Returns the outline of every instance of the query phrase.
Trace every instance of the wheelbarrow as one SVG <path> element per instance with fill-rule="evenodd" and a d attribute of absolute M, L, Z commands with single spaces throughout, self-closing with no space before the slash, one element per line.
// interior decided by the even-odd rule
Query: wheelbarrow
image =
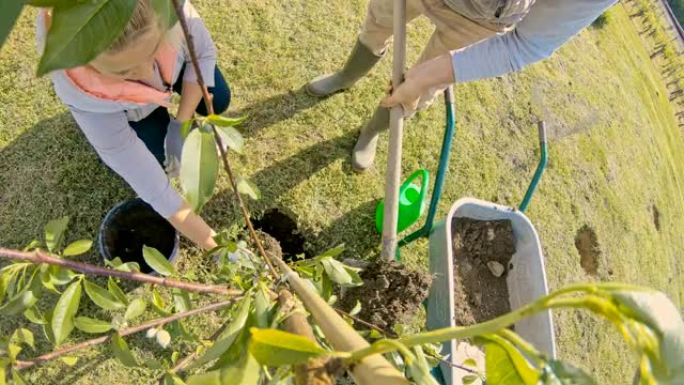
<path fill-rule="evenodd" d="M 400 248 L 422 237 L 430 237 L 430 271 L 435 277 L 427 303 L 427 327 L 433 329 L 455 326 L 453 288 L 454 270 L 451 243 L 451 225 L 453 217 L 467 217 L 480 220 L 507 219 L 512 222 L 516 251 L 511 261 L 514 268 L 508 272 L 507 283 L 511 308 L 515 309 L 548 293 L 542 250 L 536 230 L 524 213 L 530 202 L 547 164 L 546 130 L 543 121 L 539 125 L 541 159 L 524 198 L 518 209 L 503 206 L 471 198 L 465 198 L 455 202 L 445 220 L 434 226 L 437 207 L 441 196 L 455 129 L 455 119 L 453 89 L 449 87 L 445 90 L 446 124 L 436 177 L 425 224 L 421 228 L 400 240 L 398 236 L 399 229 L 405 229 L 422 214 L 428 180 L 425 173 L 420 190 L 409 182 L 401 185 L 401 161 L 404 119 L 403 107 L 393 107 L 390 112 L 390 130 L 385 192 L 385 200 L 376 212 L 376 223 L 382 234 L 382 248 L 381 257 L 388 259 L 399 258 Z M 516 332 L 553 358 L 556 353 L 551 314 L 546 312 L 515 324 Z M 395 89 L 402 83 L 406 59 L 406 0 L 394 0 L 394 39 L 392 84 Z M 445 344 L 443 352 L 448 354 L 448 363 L 441 364 L 434 372 L 435 378 L 445 385 L 460 385 L 466 372 L 458 368 L 460 358 L 472 351 L 472 347 L 463 342 L 451 341 Z M 399 221 L 402 214 L 411 216 L 411 221 Z"/>
<path fill-rule="evenodd" d="M 542 249 L 535 227 L 524 214 L 530 203 L 546 167 L 548 159 L 545 122 L 540 122 L 538 128 L 540 151 L 540 159 L 533 177 L 523 199 L 517 209 L 473 198 L 463 198 L 455 202 L 442 222 L 434 223 L 444 184 L 455 128 L 455 114 L 453 100 L 453 92 L 451 88 L 445 91 L 446 117 L 447 122 L 442 145 L 438 167 L 425 222 L 420 228 L 401 239 L 394 255 L 399 260 L 401 248 L 420 238 L 429 237 L 429 261 L 430 271 L 434 278 L 430 294 L 426 302 L 427 316 L 427 328 L 431 330 L 455 326 L 454 301 L 454 269 L 452 243 L 452 219 L 464 217 L 480 220 L 499 220 L 506 219 L 511 221 L 516 251 L 511 260 L 506 280 L 512 311 L 549 293 Z M 397 232 L 405 230 L 423 214 L 426 202 L 429 179 L 427 170 L 418 170 L 398 189 Z M 445 385 L 461 385 L 463 377 L 472 373 L 463 369 L 462 364 L 467 358 L 473 358 L 483 367 L 482 352 L 465 342 L 450 341 L 444 344 L 442 352 L 448 359 L 434 370 L 435 378 Z M 555 339 L 551 314 L 548 311 L 516 323 L 515 329 L 521 336 L 550 357 L 556 357 Z M 381 201 L 376 211 L 376 224 L 380 232 L 385 206 Z M 414 182 L 420 178 L 420 187 Z"/>

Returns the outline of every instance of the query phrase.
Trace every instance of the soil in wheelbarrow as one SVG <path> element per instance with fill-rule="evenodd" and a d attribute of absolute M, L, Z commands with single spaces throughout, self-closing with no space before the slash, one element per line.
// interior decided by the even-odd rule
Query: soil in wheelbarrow
<path fill-rule="evenodd" d="M 364 285 L 346 290 L 341 298 L 340 306 L 347 311 L 351 311 L 356 305 L 358 300 L 361 305 L 361 310 L 357 317 L 386 330 L 391 330 L 394 325 L 408 322 L 416 313 L 423 301 L 427 298 L 432 281 L 431 275 L 421 271 L 410 269 L 396 261 L 376 261 L 369 264 L 359 273 Z"/>
<path fill-rule="evenodd" d="M 452 224 L 452 243 L 454 259 L 454 295 L 456 324 L 466 326 L 492 319 L 511 311 L 508 288 L 506 281 L 510 262 L 515 251 L 515 242 L 511 222 L 507 220 L 483 221 L 466 218 L 454 218 Z"/>

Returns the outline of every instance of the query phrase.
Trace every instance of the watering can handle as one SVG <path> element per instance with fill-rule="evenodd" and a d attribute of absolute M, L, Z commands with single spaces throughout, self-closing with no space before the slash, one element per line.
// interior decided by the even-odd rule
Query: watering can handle
<path fill-rule="evenodd" d="M 421 187 L 419 195 L 419 202 L 424 202 L 425 197 L 426 197 L 429 184 L 429 172 L 424 169 L 419 169 L 409 176 L 409 178 L 402 185 L 400 189 L 400 197 L 403 196 L 407 188 L 411 186 L 412 182 L 419 178 L 421 179 Z"/>

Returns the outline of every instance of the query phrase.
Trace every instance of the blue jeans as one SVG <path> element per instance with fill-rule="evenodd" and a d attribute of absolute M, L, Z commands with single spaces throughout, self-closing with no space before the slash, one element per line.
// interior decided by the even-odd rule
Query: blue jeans
<path fill-rule="evenodd" d="M 165 107 L 159 107 L 142 120 L 135 122 L 129 122 L 129 124 L 162 166 L 164 165 L 165 156 L 164 147 L 164 142 L 170 120 L 168 109 Z M 213 95 L 213 103 L 214 113 L 219 114 L 225 112 L 229 107 L 231 99 L 231 91 L 220 70 L 216 66 L 214 76 L 215 86 L 208 88 L 209 92 Z M 173 86 L 173 91 L 180 94 L 182 91 L 182 86 L 184 67 L 181 72 L 177 81 Z M 206 105 L 202 99 L 197 108 L 196 112 L 206 117 L 207 113 Z"/>

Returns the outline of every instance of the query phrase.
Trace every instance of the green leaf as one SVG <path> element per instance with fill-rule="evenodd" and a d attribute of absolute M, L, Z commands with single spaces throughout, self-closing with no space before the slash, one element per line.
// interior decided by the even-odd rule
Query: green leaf
<path fill-rule="evenodd" d="M 664 293 L 656 291 L 631 292 L 627 291 L 619 291 L 613 293 L 613 298 L 620 306 L 620 310 L 624 313 L 628 310 L 630 316 L 645 324 L 656 331 L 662 333 L 668 330 L 680 328 L 684 323 L 680 314 L 677 308 Z"/>
<path fill-rule="evenodd" d="M 76 328 L 86 333 L 93 334 L 98 334 L 105 333 L 113 329 L 113 325 L 109 322 L 91 318 L 81 316 L 74 319 L 74 324 Z"/>
<path fill-rule="evenodd" d="M 120 258 L 117 257 L 112 260 L 105 260 L 105 265 L 111 267 L 116 270 L 128 272 L 139 272 L 140 268 L 139 264 L 135 262 L 131 262 L 123 263 Z"/>
<path fill-rule="evenodd" d="M 354 280 L 347 270 L 345 265 L 338 261 L 330 257 L 326 257 L 320 261 L 324 268 L 326 273 L 331 280 L 336 283 L 344 287 L 354 286 L 353 282 Z"/>
<path fill-rule="evenodd" d="M 45 234 L 45 240 L 47 248 L 51 252 L 55 252 L 60 247 L 63 240 L 64 233 L 68 225 L 69 219 L 70 217 L 66 216 L 59 219 L 52 220 L 47 223 L 44 230 Z"/>
<path fill-rule="evenodd" d="M 51 282 L 56 285 L 65 285 L 71 282 L 77 275 L 73 272 L 67 269 L 62 268 L 58 266 L 50 266 L 49 269 L 50 274 Z"/>
<path fill-rule="evenodd" d="M 61 293 L 54 285 L 52 275 L 50 271 L 50 269 L 45 269 L 43 268 L 47 266 L 43 266 L 42 268 L 41 266 L 40 280 L 43 286 L 47 289 L 57 294 L 61 294 Z"/>
<path fill-rule="evenodd" d="M 488 385 L 537 385 L 539 374 L 531 366 L 520 352 L 511 345 L 508 341 L 496 336 L 490 336 L 493 338 L 486 337 L 490 341 L 484 345 L 485 351 L 485 366 L 487 382 Z"/>
<path fill-rule="evenodd" d="M 477 364 L 476 360 L 472 358 L 468 358 L 461 364 L 464 366 L 470 367 L 473 368 L 477 368 L 478 365 Z"/>
<path fill-rule="evenodd" d="M 659 383 L 676 383 L 675 380 L 684 378 L 684 321 L 677 308 L 665 294 L 655 291 L 621 291 L 613 293 L 613 300 L 618 303 L 620 312 L 641 323 L 653 331 L 657 336 L 662 364 L 654 365 L 653 373 Z"/>
<path fill-rule="evenodd" d="M 6 348 L 7 350 L 7 356 L 9 357 L 10 361 L 16 361 L 17 356 L 19 355 L 22 350 L 22 348 L 19 344 L 9 343 Z"/>
<path fill-rule="evenodd" d="M 418 346 L 414 348 L 414 352 L 417 358 L 408 366 L 408 370 L 412 378 L 417 385 L 439 385 L 439 384 L 432 375 L 424 353 L 421 347 Z"/>
<path fill-rule="evenodd" d="M 31 307 L 36 303 L 38 299 L 31 290 L 26 290 L 21 292 L 11 299 L 6 303 L 0 307 L 0 314 L 4 316 L 8 316 L 17 314 L 23 312 L 27 309 Z"/>
<path fill-rule="evenodd" d="M 158 330 L 155 336 L 157 343 L 164 349 L 168 347 L 171 342 L 171 335 L 166 330 L 162 329 Z"/>
<path fill-rule="evenodd" d="M 34 337 L 33 333 L 29 330 L 24 328 L 20 328 L 15 330 L 10 339 L 13 343 L 22 344 L 32 347 L 30 348 L 35 348 L 34 343 Z"/>
<path fill-rule="evenodd" d="M 34 239 L 28 244 L 24 247 L 23 251 L 25 252 L 34 250 L 40 247 L 40 243 L 38 240 Z"/>
<path fill-rule="evenodd" d="M 17 370 L 13 369 L 12 372 L 12 380 L 14 384 L 12 385 L 28 385 L 28 383 L 20 374 Z"/>
<path fill-rule="evenodd" d="M 146 302 L 141 298 L 136 298 L 130 303 L 125 313 L 124 318 L 127 320 L 132 320 L 140 316 L 145 312 L 146 308 Z"/>
<path fill-rule="evenodd" d="M 255 358 L 251 354 L 246 354 L 237 364 L 220 370 L 216 370 L 201 374 L 192 376 L 186 381 L 188 385 L 258 385 L 261 371 L 259 364 Z"/>
<path fill-rule="evenodd" d="M 269 323 L 269 316 L 271 303 L 266 293 L 263 288 L 259 288 L 256 292 L 255 297 L 255 310 L 254 310 L 256 325 L 259 328 L 264 328 L 268 327 Z"/>
<path fill-rule="evenodd" d="M 228 146 L 227 147 L 236 152 L 241 154 L 244 146 L 244 139 L 241 133 L 236 129 L 232 127 L 220 127 L 216 127 L 224 147 Z"/>
<path fill-rule="evenodd" d="M 60 345 L 68 336 L 74 328 L 73 320 L 80 304 L 81 290 L 81 281 L 76 281 L 68 286 L 57 302 L 54 309 L 51 321 L 51 329 L 54 336 L 56 345 Z"/>
<path fill-rule="evenodd" d="M 49 312 L 44 314 L 44 317 L 46 322 L 43 326 L 42 324 L 42 329 L 46 338 L 51 344 L 56 345 L 56 343 L 54 335 L 52 331 L 51 325 L 52 321 L 52 313 Z"/>
<path fill-rule="evenodd" d="M 167 259 L 163 254 L 156 249 L 148 246 L 143 246 L 143 256 L 146 263 L 155 271 L 160 274 L 164 276 L 170 276 L 176 273 L 175 269 L 171 263 Z"/>
<path fill-rule="evenodd" d="M 242 194 L 247 195 L 254 200 L 258 200 L 261 199 L 261 193 L 258 187 L 253 183 L 247 179 L 240 177 L 237 182 L 237 186 L 238 192 Z"/>
<path fill-rule="evenodd" d="M 172 373 L 167 373 L 164 375 L 163 382 L 164 380 L 163 385 L 187 385 L 181 378 L 176 375 Z"/>
<path fill-rule="evenodd" d="M 8 359 L 6 358 L 0 358 L 0 385 L 7 385 L 6 379 L 7 375 L 7 368 L 9 365 Z"/>
<path fill-rule="evenodd" d="M 92 246 L 93 242 L 90 240 L 78 240 L 68 245 L 63 252 L 63 256 L 75 256 L 83 254 L 87 252 Z"/>
<path fill-rule="evenodd" d="M 210 123 L 220 127 L 232 127 L 237 126 L 244 122 L 247 118 L 247 116 L 243 116 L 236 118 L 232 118 L 214 114 L 207 116 L 207 121 Z"/>
<path fill-rule="evenodd" d="M 192 130 L 188 136 L 183 146 L 180 174 L 180 182 L 187 199 L 195 211 L 199 212 L 212 195 L 215 187 L 218 173 L 218 156 L 214 139 L 213 134 L 197 130 Z"/>
<path fill-rule="evenodd" d="M 153 308 L 158 314 L 162 316 L 166 316 L 170 315 L 170 313 L 166 308 L 165 302 L 164 301 L 161 295 L 156 289 L 157 288 L 153 288 L 152 291 L 152 302 Z"/>
<path fill-rule="evenodd" d="M 137 361 L 133 354 L 130 350 L 127 344 L 123 338 L 117 334 L 112 336 L 111 344 L 111 348 L 115 356 L 124 366 L 129 367 L 135 367 L 139 366 Z"/>
<path fill-rule="evenodd" d="M 160 18 L 165 28 L 169 29 L 175 25 L 178 20 L 173 4 L 171 0 L 151 0 L 151 5 L 152 7 Z M 182 4 L 185 2 L 181 0 L 180 3 Z"/>
<path fill-rule="evenodd" d="M 205 353 L 191 365 L 191 368 L 197 368 L 218 358 L 229 349 L 245 326 L 251 307 L 251 301 L 250 297 L 245 297 L 241 302 L 240 306 L 236 314 L 235 318 L 222 334 L 217 338 L 215 343 L 207 349 Z"/>
<path fill-rule="evenodd" d="M 480 379 L 480 377 L 476 375 L 466 375 L 461 379 L 463 384 L 464 385 L 471 385 L 475 383 L 476 381 Z"/>
<path fill-rule="evenodd" d="M 183 122 L 182 123 L 180 129 L 181 138 L 182 138 L 184 142 L 185 140 L 191 131 L 193 127 L 193 119 L 190 119 Z M 152 0 L 155 1 L 165 1 L 163 0 Z"/>
<path fill-rule="evenodd" d="M 37 309 L 34 307 L 32 307 L 25 310 L 24 313 L 25 318 L 26 318 L 31 322 L 36 324 L 43 325 L 47 324 L 47 320 L 46 320 L 44 315 Z"/>
<path fill-rule="evenodd" d="M 15 23 L 19 16 L 24 5 L 24 2 L 20 0 L 4 0 L 0 2 L 0 48 L 3 46 L 6 39 L 10 33 Z"/>
<path fill-rule="evenodd" d="M 78 361 L 78 357 L 70 356 L 62 356 L 64 357 L 60 357 L 60 360 L 66 364 L 66 365 L 71 367 L 75 365 Z"/>
<path fill-rule="evenodd" d="M 152 357 L 148 357 L 146 358 L 145 358 L 142 366 L 155 370 L 160 370 L 165 369 L 164 364 L 158 360 Z"/>
<path fill-rule="evenodd" d="M 83 281 L 86 293 L 91 300 L 98 306 L 106 310 L 113 311 L 118 310 L 125 308 L 125 305 L 118 300 L 115 296 L 105 289 L 87 280 Z"/>
<path fill-rule="evenodd" d="M 126 305 L 128 305 L 129 302 L 127 296 L 116 282 L 114 278 L 110 277 L 108 280 L 108 291 L 122 303 Z"/>
<path fill-rule="evenodd" d="M 79 2 L 87 1 L 85 0 L 29 0 L 25 2 L 31 6 L 38 7 L 60 7 Z"/>
<path fill-rule="evenodd" d="M 327 354 L 327 351 L 305 337 L 290 333 L 274 329 L 263 329 L 251 328 L 251 339 L 249 345 L 249 351 L 260 364 L 267 366 L 295 365 L 307 362 L 309 359 L 319 357 Z"/>
<path fill-rule="evenodd" d="M 349 313 L 349 315 L 354 316 L 358 314 L 359 314 L 362 309 L 362 305 L 360 301 L 358 299 L 354 307 Z"/>
<path fill-rule="evenodd" d="M 541 380 L 541 385 L 595 385 L 596 383 L 590 376 L 580 369 L 564 362 L 552 360 L 554 361 L 549 361 L 543 372 Z"/>
<path fill-rule="evenodd" d="M 192 309 L 189 293 L 183 290 L 178 289 L 174 289 L 173 292 L 174 307 L 176 312 L 185 312 Z"/>
<path fill-rule="evenodd" d="M 95 0 L 76 3 L 56 8 L 53 11 L 51 27 L 47 35 L 45 49 L 38 67 L 38 75 L 40 76 L 54 70 L 76 67 L 90 62 L 114 42 L 124 29 L 132 15 L 138 0 Z"/>
<path fill-rule="evenodd" d="M 338 246 L 328 250 L 316 257 L 315 259 L 320 261 L 322 259 L 328 257 L 334 258 L 340 255 L 344 252 L 345 248 L 344 244 Z"/>

